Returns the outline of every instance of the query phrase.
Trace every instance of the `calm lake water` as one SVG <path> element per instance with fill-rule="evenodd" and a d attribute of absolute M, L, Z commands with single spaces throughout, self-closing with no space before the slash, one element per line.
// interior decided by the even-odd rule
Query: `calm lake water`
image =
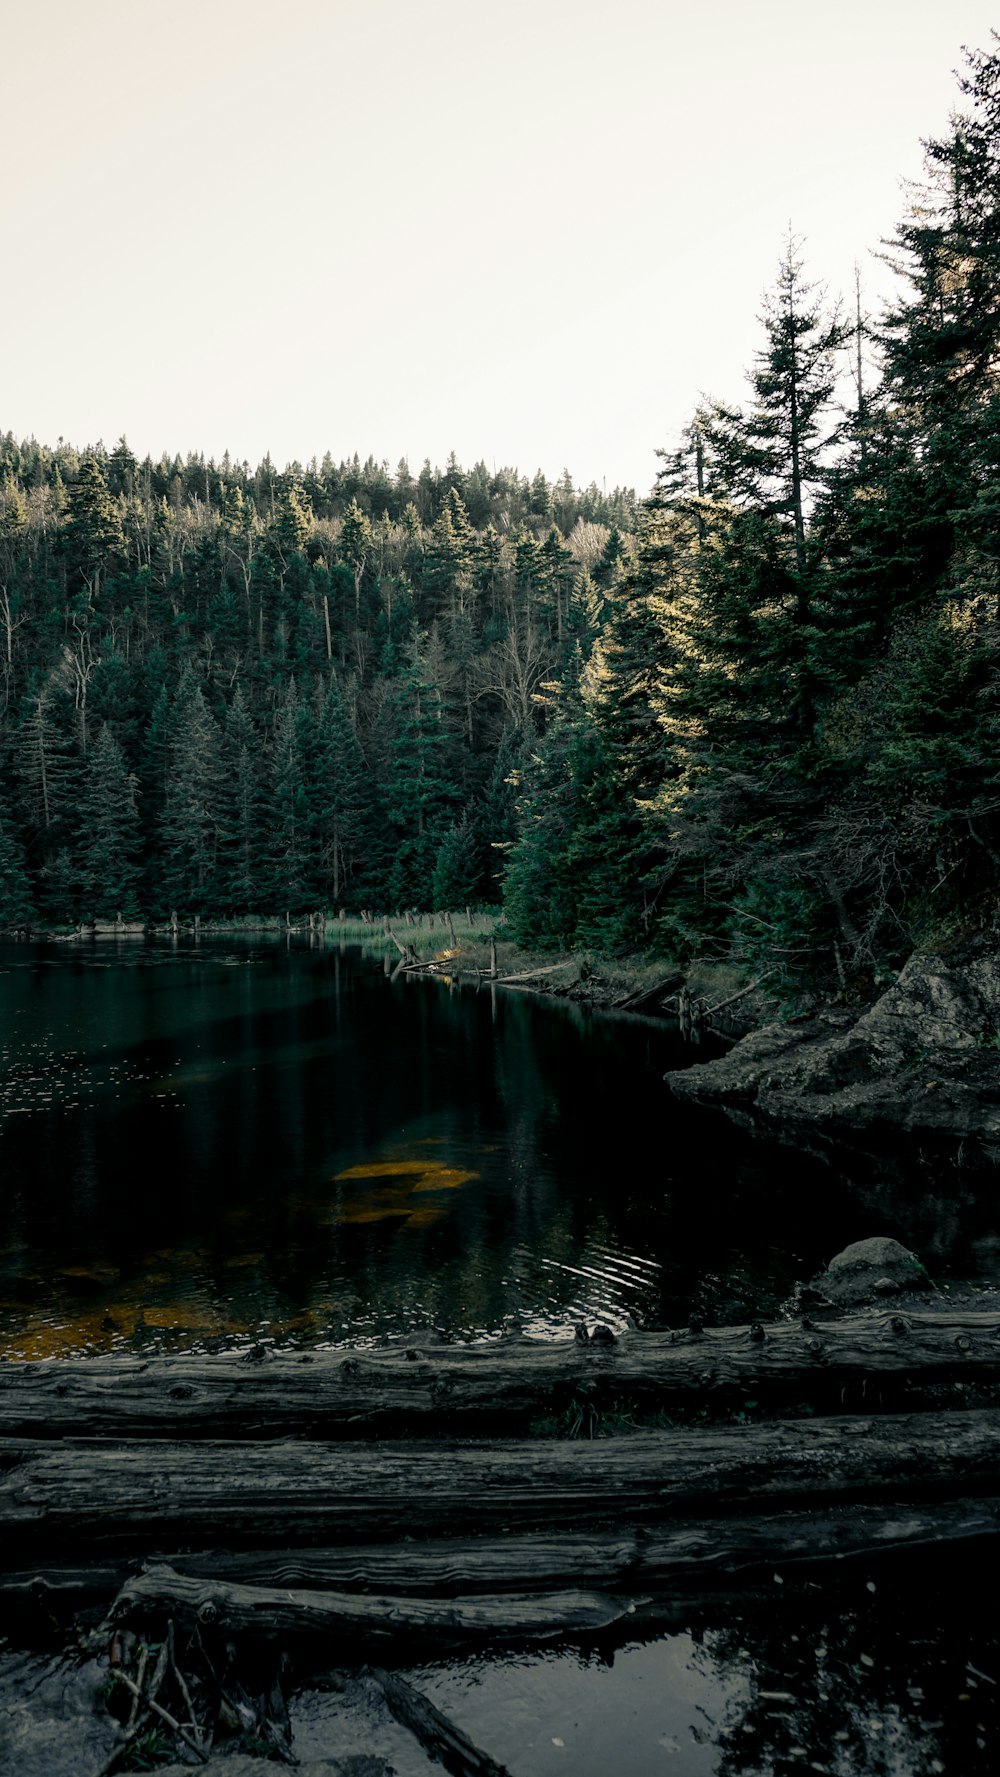
<path fill-rule="evenodd" d="M 934 1194 L 871 1197 L 818 1161 L 744 1135 L 721 1116 L 676 1106 L 662 1084 L 663 1071 L 694 1057 L 667 1028 L 644 1019 L 601 1015 L 526 994 L 412 978 L 390 980 L 382 961 L 357 948 L 292 941 L 119 942 L 0 946 L 0 1354 L 34 1356 L 141 1346 L 208 1347 L 262 1337 L 316 1344 L 366 1341 L 436 1327 L 467 1338 L 496 1335 L 516 1317 L 534 1335 L 567 1336 L 577 1321 L 678 1325 L 693 1311 L 720 1323 L 775 1312 L 788 1291 L 848 1241 L 879 1231 L 940 1248 L 934 1267 L 969 1269 L 982 1218 L 945 1213 Z"/>
<path fill-rule="evenodd" d="M 927 1166 L 849 1179 L 835 1167 L 743 1134 L 722 1117 L 678 1108 L 661 1083 L 664 1069 L 695 1059 L 665 1027 L 641 1019 L 595 1015 L 529 995 L 387 976 L 380 959 L 353 947 L 231 941 L 0 947 L 0 1354 L 30 1356 L 138 1348 L 216 1348 L 262 1337 L 304 1344 L 360 1343 L 437 1326 L 464 1337 L 493 1337 L 516 1317 L 533 1334 L 567 1338 L 576 1321 L 678 1325 L 693 1311 L 724 1322 L 777 1311 L 787 1292 L 849 1240 L 884 1231 L 915 1245 L 940 1279 L 994 1268 L 997 1236 L 988 1192 Z M 647 1777 L 775 1777 L 808 1769 L 841 1777 L 983 1777 L 996 1769 L 1000 1658 L 989 1550 L 846 1566 L 836 1584 L 794 1578 L 689 1611 L 672 1633 L 615 1645 L 463 1659 L 414 1672 L 415 1680 L 518 1777 Z M 306 1691 L 293 1713 L 299 1756 L 320 1756 L 336 1745 L 337 1699 Z M 430 1767 L 401 1730 L 386 1748 L 402 1777 L 424 1777 Z"/>

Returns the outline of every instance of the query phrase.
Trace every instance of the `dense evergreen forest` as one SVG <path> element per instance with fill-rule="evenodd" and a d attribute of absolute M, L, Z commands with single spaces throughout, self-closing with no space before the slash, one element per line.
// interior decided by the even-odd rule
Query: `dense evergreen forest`
<path fill-rule="evenodd" d="M 372 462 L 250 469 L 230 461 L 137 461 L 123 439 L 111 452 L 21 444 L 0 438 L 0 737 L 5 763 L 0 854 L 2 922 L 196 914 L 209 917 L 324 907 L 438 906 L 498 900 L 503 844 L 514 832 L 513 770 L 543 722 L 536 697 L 543 680 L 562 671 L 573 642 L 594 632 L 602 587 L 615 577 L 636 517 L 634 496 L 485 469 L 408 472 Z"/>
<path fill-rule="evenodd" d="M 443 473 L 366 463 L 291 465 L 136 460 L 125 444 L 83 452 L 0 438 L 0 921 L 6 925 L 99 918 L 503 903 L 514 933 L 530 944 L 656 948 L 839 981 L 876 977 L 918 943 L 946 944 L 994 919 L 1000 853 L 1000 55 L 970 54 L 950 133 L 926 144 L 926 175 L 886 251 L 899 275 L 897 299 L 878 316 L 864 314 L 860 291 L 839 308 L 810 283 L 794 238 L 782 254 L 744 404 L 703 403 L 646 500 L 449 462 Z"/>

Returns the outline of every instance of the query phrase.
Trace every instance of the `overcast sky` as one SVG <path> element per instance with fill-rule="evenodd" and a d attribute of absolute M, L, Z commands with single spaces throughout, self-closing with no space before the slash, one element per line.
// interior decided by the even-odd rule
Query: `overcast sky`
<path fill-rule="evenodd" d="M 649 489 L 658 445 L 670 445 L 702 392 L 735 399 L 760 336 L 757 318 L 790 222 L 804 237 L 808 270 L 835 291 L 850 288 L 856 259 L 873 294 L 887 278 L 870 254 L 902 213 L 901 179 L 920 174 L 920 137 L 942 133 L 956 99 L 961 47 L 989 44 L 990 10 L 974 0 L 841 0 L 829 7 L 782 0 L 169 0 L 0 0 L 0 115 L 3 119 L 0 429 L 80 445 L 125 434 L 134 449 L 306 461 L 327 451 L 411 462 L 476 461 Z"/>

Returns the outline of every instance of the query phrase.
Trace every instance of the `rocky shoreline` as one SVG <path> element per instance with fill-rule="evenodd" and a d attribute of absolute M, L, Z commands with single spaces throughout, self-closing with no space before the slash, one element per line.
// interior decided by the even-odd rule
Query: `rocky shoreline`
<path fill-rule="evenodd" d="M 836 1142 L 903 1140 L 942 1144 L 970 1163 L 1000 1163 L 1000 951 L 986 948 L 959 964 L 937 955 L 914 955 L 883 994 L 862 1012 L 827 1005 L 791 1022 L 766 1024 L 741 1038 L 725 1056 L 668 1073 L 664 1078 L 675 1098 L 725 1110 L 738 1120 L 796 1140 L 806 1136 Z"/>

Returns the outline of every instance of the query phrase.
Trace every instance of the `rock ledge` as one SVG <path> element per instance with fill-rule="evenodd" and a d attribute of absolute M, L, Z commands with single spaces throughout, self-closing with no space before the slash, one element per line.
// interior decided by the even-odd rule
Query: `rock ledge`
<path fill-rule="evenodd" d="M 802 1023 L 767 1025 L 743 1038 L 726 1056 L 665 1075 L 670 1090 L 679 1098 L 724 1108 L 788 1130 L 809 1128 L 835 1137 L 880 1129 L 974 1143 L 988 1159 L 1000 1162 L 1000 954 L 995 949 L 959 966 L 933 954 L 912 956 L 891 987 L 860 1016 L 836 1007 L 822 1008 Z"/>

